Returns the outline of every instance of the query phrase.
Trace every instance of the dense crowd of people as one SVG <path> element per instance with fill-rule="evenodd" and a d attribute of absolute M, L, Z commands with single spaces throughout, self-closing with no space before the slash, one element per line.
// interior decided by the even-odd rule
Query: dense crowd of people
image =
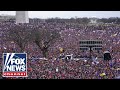
<path fill-rule="evenodd" d="M 49 79 L 114 79 L 118 75 L 120 74 L 120 70 L 119 65 L 120 67 L 120 61 L 112 62 L 111 63 L 108 61 L 104 62 L 106 61 L 99 61 L 99 63 L 92 63 L 91 61 L 87 61 L 83 60 L 84 61 L 72 61 L 65 63 L 67 62 L 61 61 L 43 61 L 29 62 L 28 67 L 30 72 L 28 73 L 29 77 L 27 78 L 32 78 L 36 79 L 34 78 Z"/>
<path fill-rule="evenodd" d="M 112 61 L 114 62 L 109 61 L 105 61 L 101 60 L 97 63 L 93 63 L 92 61 L 81 60 L 77 61 L 73 60 L 68 62 L 66 62 L 62 60 L 59 61 L 55 60 L 51 59 L 53 60 L 45 60 L 29 61 L 29 59 L 27 65 L 28 69 L 28 77 L 24 78 L 24 79 L 114 79 L 120 75 L 120 60 Z M 2 78 L 1 73 L 2 75 L 2 71 L 0 74 L 0 78 Z M 13 78 L 11 79 L 15 79 L 17 78 Z M 19 79 L 23 79 L 23 78 L 19 78 Z"/>
<path fill-rule="evenodd" d="M 34 61 L 29 60 L 32 56 L 38 58 L 43 57 L 41 52 L 35 43 L 31 43 L 27 46 L 25 51 L 28 55 L 28 79 L 37 79 L 35 78 L 44 79 L 102 79 L 100 78 L 112 79 L 119 75 L 120 75 L 119 69 L 120 63 L 120 26 L 117 24 L 111 24 L 93 25 L 85 24 L 73 23 L 69 23 L 64 20 L 58 22 L 52 21 L 34 20 L 35 19 L 31 20 L 29 24 L 20 24 L 20 26 L 28 27 L 31 28 L 38 27 L 42 29 L 46 28 L 50 30 L 58 30 L 61 36 L 62 37 L 58 40 L 49 48 L 48 61 L 44 60 L 40 60 Z M 110 61 L 99 60 L 97 64 L 91 61 L 80 60 L 78 61 L 70 60 L 72 61 L 67 62 L 60 60 L 56 60 L 57 57 L 61 54 L 59 50 L 61 48 L 65 49 L 64 50 L 64 54 L 67 55 L 73 54 L 74 57 L 79 55 L 84 56 L 89 56 L 89 50 L 87 51 L 80 51 L 80 46 L 79 41 L 82 40 L 102 40 L 103 42 L 103 50 L 99 51 L 93 50 L 93 53 L 99 57 L 103 57 L 103 52 L 107 50 L 110 51 L 112 58 L 112 62 Z M 5 34 L 9 29 L 10 28 L 15 26 L 16 24 L 13 22 L 1 22 L 0 25 L 0 52 L 1 58 L 3 52 L 19 52 L 19 47 L 12 41 L 5 41 Z M 0 63 L 2 60 L 2 58 L 1 59 Z"/>

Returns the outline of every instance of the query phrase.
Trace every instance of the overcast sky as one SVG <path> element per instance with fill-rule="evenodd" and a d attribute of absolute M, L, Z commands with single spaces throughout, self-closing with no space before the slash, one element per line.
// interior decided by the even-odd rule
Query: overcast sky
<path fill-rule="evenodd" d="M 94 16 L 99 18 L 103 18 L 116 17 L 120 17 L 120 11 L 29 11 L 29 17 L 32 18 L 49 18 L 54 17 L 67 18 L 76 17 L 74 16 L 81 17 L 93 17 Z M 0 15 L 3 14 L 11 15 L 15 15 L 15 11 L 0 11 Z"/>

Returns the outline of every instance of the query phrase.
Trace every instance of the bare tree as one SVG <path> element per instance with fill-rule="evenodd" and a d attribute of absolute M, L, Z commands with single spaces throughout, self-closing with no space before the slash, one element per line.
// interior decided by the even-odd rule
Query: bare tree
<path fill-rule="evenodd" d="M 42 52 L 43 56 L 43 57 L 47 57 L 49 47 L 53 44 L 54 44 L 54 43 L 57 39 L 58 37 L 59 39 L 60 35 L 58 31 L 57 30 L 53 30 L 43 29 L 35 28 L 37 29 L 33 30 L 32 34 L 34 35 L 32 36 L 34 40 L 33 40 Z"/>
<path fill-rule="evenodd" d="M 30 43 L 31 37 L 32 39 L 31 34 L 31 29 L 24 27 L 26 26 L 20 25 L 21 26 L 17 25 L 14 27 L 10 28 L 10 30 L 9 30 L 7 35 L 7 39 L 15 42 L 15 44 L 16 44 L 20 47 L 21 51 L 19 52 L 23 52 L 25 49 L 25 45 L 26 47 L 29 41 Z"/>

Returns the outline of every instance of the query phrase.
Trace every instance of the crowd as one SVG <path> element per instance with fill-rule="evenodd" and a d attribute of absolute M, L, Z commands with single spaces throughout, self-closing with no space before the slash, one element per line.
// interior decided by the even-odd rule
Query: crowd
<path fill-rule="evenodd" d="M 57 40 L 49 49 L 49 53 L 47 58 L 50 60 L 46 61 L 42 60 L 32 61 L 28 60 L 28 79 L 30 78 L 37 79 L 35 78 L 44 79 L 42 78 L 51 79 L 77 79 L 98 79 L 105 78 L 112 79 L 119 75 L 120 57 L 120 26 L 116 24 L 106 25 L 89 25 L 74 23 L 69 23 L 64 20 L 60 22 L 46 21 L 33 19 L 32 21 L 31 19 L 29 24 L 19 24 L 22 26 L 31 28 L 38 27 L 42 29 L 47 28 L 50 30 L 56 30 L 60 31 L 61 39 Z M 74 57 L 79 55 L 84 56 L 89 56 L 89 51 L 80 51 L 79 46 L 79 41 L 81 40 L 102 40 L 103 42 L 103 50 L 98 53 L 99 52 L 94 50 L 93 52 L 99 57 L 103 57 L 103 52 L 106 50 L 110 51 L 112 58 L 113 62 L 101 60 L 96 64 L 90 61 L 83 61 L 85 60 L 75 61 L 73 60 L 69 62 L 54 60 L 54 58 L 57 58 L 60 54 L 59 49 L 62 48 L 64 49 L 64 54 L 66 55 L 73 54 Z M 14 52 L 19 52 L 19 48 L 14 42 L 10 41 L 5 41 L 5 34 L 9 29 L 10 28 L 15 26 L 16 24 L 13 22 L 3 22 L 1 23 L 0 24 L 0 55 L 2 56 L 3 51 L 4 52 L 11 52 L 16 51 Z M 42 57 L 42 53 L 41 52 L 35 43 L 31 43 L 27 46 L 25 51 L 26 51 L 28 55 L 28 59 L 29 59 L 34 56 L 35 57 Z M 111 67 L 111 63 L 115 63 L 112 65 Z"/>
<path fill-rule="evenodd" d="M 29 77 L 27 78 L 32 78 L 36 79 L 34 78 L 45 79 L 113 79 L 120 74 L 120 61 L 117 61 L 113 63 L 111 63 L 108 61 L 103 61 L 103 60 L 96 64 L 91 62 L 92 61 L 87 61 L 83 60 L 79 61 L 73 61 L 75 60 L 65 63 L 67 62 L 61 61 L 55 61 L 49 60 L 51 61 L 43 61 L 29 62 L 28 67 L 30 72 L 28 73 Z M 104 76 L 103 74 L 104 72 Z"/>
<path fill-rule="evenodd" d="M 28 68 L 28 77 L 24 78 L 24 79 L 115 79 L 119 74 L 120 76 L 120 59 L 119 61 L 117 60 L 113 62 L 109 61 L 106 61 L 100 60 L 99 63 L 93 63 L 92 61 L 88 61 L 82 60 L 77 61 L 71 60 L 73 61 L 66 62 L 62 60 L 59 61 L 55 60 L 46 60 L 30 61 L 28 60 L 27 66 Z M 1 74 L 0 77 L 1 78 L 2 78 Z M 17 78 L 13 78 L 11 79 L 15 79 Z M 19 79 L 23 79 L 23 78 L 19 78 Z"/>

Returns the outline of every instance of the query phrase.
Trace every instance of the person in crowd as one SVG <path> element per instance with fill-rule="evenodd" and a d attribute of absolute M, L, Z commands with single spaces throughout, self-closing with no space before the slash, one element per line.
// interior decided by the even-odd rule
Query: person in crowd
<path fill-rule="evenodd" d="M 19 24 L 19 26 L 29 27 L 29 28 L 33 29 L 36 27 L 40 27 L 38 28 L 43 29 L 47 28 L 50 30 L 57 30 L 60 32 L 61 38 L 54 43 L 54 45 L 51 45 L 50 50 L 48 51 L 50 59 L 46 60 L 37 60 L 31 61 L 32 56 L 39 58 L 43 57 L 41 52 L 35 43 L 29 43 L 29 47 L 25 47 L 25 52 L 27 52 L 29 57 L 28 60 L 28 77 L 24 78 L 24 79 L 113 79 L 119 75 L 118 71 L 119 72 L 120 70 L 118 69 L 120 65 L 120 52 L 118 49 L 120 45 L 120 26 L 118 25 L 110 24 L 112 25 L 97 25 L 99 26 L 94 25 L 80 24 L 77 22 L 71 23 L 66 20 L 62 20 L 61 18 L 61 21 L 55 19 L 51 20 L 47 20 L 44 22 L 40 21 L 42 20 L 31 19 L 29 24 Z M 102 40 L 103 42 L 103 49 L 108 51 L 108 48 L 111 53 L 111 60 L 109 61 L 104 61 L 104 57 L 100 60 L 98 60 L 99 57 L 104 56 L 104 52 L 103 54 L 102 51 L 97 52 L 97 51 L 93 53 L 98 56 L 97 57 L 93 57 L 93 61 L 83 60 L 71 60 L 67 63 L 63 60 L 56 60 L 56 58 L 63 56 L 60 54 L 64 53 L 64 55 L 68 55 L 72 54 L 77 56 L 88 57 L 89 55 L 89 51 L 80 52 L 79 47 L 79 40 Z M 8 21 L 10 22 L 4 22 L 0 23 L 0 54 L 7 52 L 20 52 L 20 51 L 19 47 L 15 44 L 14 43 L 10 43 L 10 41 L 5 41 L 6 38 L 5 35 L 8 32 L 9 28 L 14 27 L 16 24 L 14 22 Z M 2 79 L 2 59 L 0 59 L 0 79 Z M 23 78 L 19 78 L 19 79 L 23 79 Z M 61 47 L 63 48 L 58 48 Z M 95 62 L 94 64 L 92 63 Z"/>

